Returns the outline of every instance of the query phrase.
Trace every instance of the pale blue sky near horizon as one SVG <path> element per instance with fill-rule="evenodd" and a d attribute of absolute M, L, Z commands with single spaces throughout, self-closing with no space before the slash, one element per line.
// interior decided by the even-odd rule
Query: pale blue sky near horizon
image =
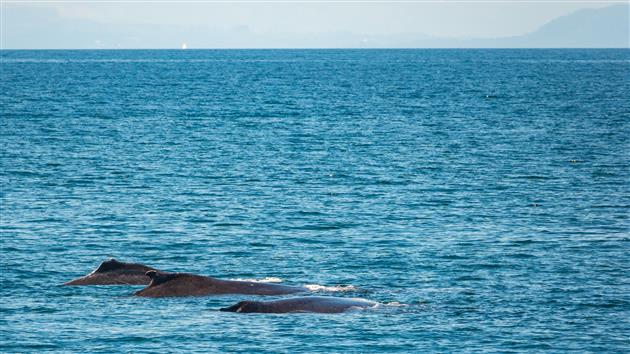
<path fill-rule="evenodd" d="M 452 38 L 489 38 L 517 36 L 533 32 L 550 21 L 582 9 L 600 8 L 620 3 L 620 1 L 555 1 L 549 2 L 516 0 L 508 1 L 385 1 L 266 1 L 187 1 L 182 2 L 156 1 L 10 1 L 2 0 L 2 38 L 8 49 L 18 43 L 53 43 L 61 37 L 77 35 L 77 43 L 87 43 L 85 37 L 87 32 L 95 38 L 90 43 L 97 47 L 121 47 L 121 36 L 133 37 L 140 48 L 145 40 L 152 47 L 171 47 L 179 45 L 171 36 L 196 47 L 190 31 L 213 33 L 218 37 L 244 32 L 255 34 L 257 43 L 264 47 L 266 39 L 294 36 L 308 36 L 343 32 L 369 36 L 418 35 Z M 67 32 L 59 32 L 59 28 L 68 26 Z M 156 33 L 153 37 L 165 37 L 164 41 L 152 37 L 151 32 Z M 169 36 L 159 33 L 155 29 L 168 32 Z M 78 48 L 91 45 L 77 44 Z M 122 47 L 130 47 L 126 41 Z M 51 38 L 29 38 L 38 36 Z M 73 38 L 62 38 L 68 42 Z"/>

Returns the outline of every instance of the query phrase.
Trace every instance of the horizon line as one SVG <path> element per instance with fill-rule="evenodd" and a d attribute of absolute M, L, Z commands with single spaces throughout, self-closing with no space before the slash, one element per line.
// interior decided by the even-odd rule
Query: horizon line
<path fill-rule="evenodd" d="M 302 3 L 314 3 L 335 4 L 342 3 L 346 4 L 379 3 L 478 3 L 495 3 L 499 4 L 508 3 L 556 3 L 554 4 L 563 3 L 569 4 L 576 3 L 589 3 L 596 4 L 601 3 L 605 4 L 616 3 L 625 3 L 630 4 L 629 0 L 529 0 L 183 0 L 179 1 L 175 0 L 1 0 L 0 4 L 45 3 L 74 3 L 78 4 L 91 3 L 144 3 L 148 4 L 155 3 L 218 3 L 235 4 L 242 3 L 253 4 L 258 3 L 262 4 L 269 3 L 289 4 Z"/>
<path fill-rule="evenodd" d="M 189 48 L 185 49 L 177 48 L 0 48 L 0 51 L 94 51 L 127 51 L 150 50 L 181 51 L 224 50 L 421 50 L 425 49 L 432 50 L 456 50 L 460 49 L 465 50 L 483 49 L 496 50 L 577 50 L 594 49 L 598 50 L 603 49 L 630 49 L 630 46 L 626 47 L 359 47 L 266 47 L 240 47 L 200 48 Z"/>

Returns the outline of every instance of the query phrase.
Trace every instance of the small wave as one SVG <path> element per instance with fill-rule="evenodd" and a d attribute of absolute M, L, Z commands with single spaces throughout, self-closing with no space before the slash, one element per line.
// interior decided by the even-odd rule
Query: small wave
<path fill-rule="evenodd" d="M 359 306 L 352 306 L 348 309 L 350 310 L 355 311 L 362 311 L 376 309 L 380 308 L 382 305 L 382 304 L 377 302 L 373 304 L 373 305 L 365 307 Z M 359 300 L 366 301 L 368 300 L 362 299 L 352 299 L 355 300 Z"/>
<path fill-rule="evenodd" d="M 303 286 L 306 288 L 311 291 L 316 291 L 337 292 L 350 292 L 359 290 L 355 287 L 356 286 L 350 285 L 327 286 L 317 284 L 310 284 Z"/>
<path fill-rule="evenodd" d="M 293 229 L 303 230 L 316 231 L 320 231 L 337 230 L 347 228 L 352 228 L 357 226 L 357 224 L 349 223 L 330 223 L 328 224 L 311 224 L 293 227 Z"/>
<path fill-rule="evenodd" d="M 239 223 L 234 223 L 224 222 L 221 222 L 213 224 L 213 226 L 218 227 L 229 227 L 240 226 L 243 224 Z"/>
<path fill-rule="evenodd" d="M 347 310 L 352 311 L 363 311 L 378 308 L 379 306 L 379 304 L 375 304 L 375 305 L 367 307 L 356 306 L 352 306 Z"/>

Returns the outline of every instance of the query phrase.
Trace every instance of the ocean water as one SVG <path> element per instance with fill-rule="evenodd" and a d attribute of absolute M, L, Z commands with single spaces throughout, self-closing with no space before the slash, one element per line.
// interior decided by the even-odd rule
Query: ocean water
<path fill-rule="evenodd" d="M 202 351 L 291 352 L 516 352 L 535 351 L 626 352 L 630 346 L 630 50 L 359 50 L 1 51 L 0 188 L 0 352 L 111 352 Z M 129 296 L 141 287 L 125 286 L 63 287 L 61 283 L 89 272 L 109 256 L 166 270 L 190 272 L 232 279 L 273 279 L 289 285 L 310 285 L 320 295 L 364 298 L 380 302 L 379 308 L 336 315 L 310 314 L 265 315 L 224 313 L 217 310 L 250 296 L 148 299 Z"/>

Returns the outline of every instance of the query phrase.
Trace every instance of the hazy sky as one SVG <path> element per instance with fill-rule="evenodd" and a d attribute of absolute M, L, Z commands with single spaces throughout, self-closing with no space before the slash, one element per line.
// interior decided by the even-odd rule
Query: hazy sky
<path fill-rule="evenodd" d="M 513 0 L 489 2 L 469 1 L 349 1 L 336 2 L 328 1 L 242 1 L 238 2 L 218 1 L 160 1 L 156 2 L 144 1 L 75 1 L 57 2 L 53 1 L 35 2 L 2 0 L 2 22 L 12 17 L 23 16 L 25 11 L 41 12 L 40 17 L 53 16 L 58 19 L 49 26 L 57 26 L 63 22 L 88 21 L 112 28 L 117 27 L 145 25 L 173 26 L 180 28 L 205 28 L 209 31 L 225 31 L 244 30 L 258 34 L 313 34 L 344 31 L 368 35 L 382 35 L 408 33 L 419 33 L 443 37 L 502 37 L 524 34 L 535 30 L 550 20 L 583 8 L 599 8 L 615 3 L 610 1 L 557 1 L 553 2 Z M 14 37 L 18 35 L 14 26 L 2 26 L 3 37 Z M 29 20 L 27 16 L 22 22 L 33 22 L 33 27 L 43 20 Z"/>
<path fill-rule="evenodd" d="M 312 33 L 343 30 L 368 34 L 399 33 L 409 32 L 430 34 L 440 36 L 504 36 L 522 34 L 533 30 L 552 19 L 580 8 L 591 7 L 600 7 L 611 3 L 602 1 L 589 3 L 580 2 L 530 3 L 507 1 L 493 3 L 471 2 L 420 2 L 416 3 L 402 2 L 337 2 L 285 2 L 195 3 L 170 2 L 148 3 L 86 3 L 52 3 L 44 5 L 54 7 L 61 16 L 68 18 L 88 19 L 104 23 L 202 25 L 223 29 L 227 29 L 239 26 L 247 26 L 250 30 L 260 32 L 285 32 Z"/>

